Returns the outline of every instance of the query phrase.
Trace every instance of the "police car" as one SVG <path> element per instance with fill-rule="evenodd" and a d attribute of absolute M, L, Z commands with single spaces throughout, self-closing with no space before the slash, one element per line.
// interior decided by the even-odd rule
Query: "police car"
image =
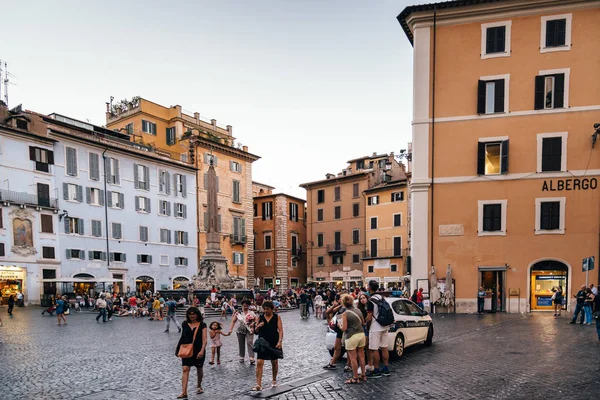
<path fill-rule="evenodd" d="M 433 322 L 427 312 L 423 310 L 410 300 L 405 298 L 391 297 L 383 297 L 389 303 L 393 311 L 395 323 L 390 326 L 388 336 L 388 350 L 395 356 L 399 358 L 403 355 L 404 349 L 415 344 L 422 343 L 428 346 L 432 344 L 434 332 Z M 328 326 L 325 340 L 326 348 L 333 357 L 336 336 L 336 332 Z M 345 352 L 342 340 L 342 354 L 346 353 Z M 337 324 L 337 314 L 333 318 Z"/>

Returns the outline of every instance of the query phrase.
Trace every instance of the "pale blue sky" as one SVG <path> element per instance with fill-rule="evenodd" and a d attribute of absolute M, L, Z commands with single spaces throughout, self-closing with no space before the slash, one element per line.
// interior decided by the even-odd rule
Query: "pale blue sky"
<path fill-rule="evenodd" d="M 303 197 L 305 193 L 298 184 L 323 178 L 327 172 L 336 173 L 346 166 L 345 161 L 374 152 L 398 152 L 410 140 L 412 107 L 412 48 L 395 18 L 410 1 L 323 0 L 220 1 L 112 1 L 92 2 L 42 1 L 12 2 L 2 7 L 0 59 L 7 61 L 14 85 L 9 86 L 9 102 L 12 107 L 22 102 L 25 108 L 44 113 L 56 112 L 104 126 L 105 103 L 111 95 L 117 100 L 138 95 L 166 106 L 180 104 L 186 111 L 217 119 L 220 125 L 232 125 L 237 139 L 263 158 L 254 164 L 254 180 L 274 186 L 280 191 Z"/>

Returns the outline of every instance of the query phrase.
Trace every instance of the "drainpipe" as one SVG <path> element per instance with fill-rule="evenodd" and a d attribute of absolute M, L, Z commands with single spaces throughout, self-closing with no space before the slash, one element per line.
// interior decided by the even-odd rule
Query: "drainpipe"
<path fill-rule="evenodd" d="M 437 10 L 436 5 L 434 5 L 433 38 L 433 43 L 432 90 L 432 125 L 431 148 L 431 199 L 430 208 L 431 212 L 430 227 L 430 253 L 431 265 L 434 265 L 434 247 L 433 243 L 434 237 L 434 177 L 435 155 L 435 127 L 436 83 L 436 47 L 437 25 Z"/>
<path fill-rule="evenodd" d="M 106 167 L 107 163 L 107 159 L 106 152 L 109 148 L 107 146 L 102 153 L 103 160 L 104 174 L 104 193 L 105 199 L 104 203 L 105 219 L 105 225 L 106 247 L 106 255 L 107 267 L 110 267 L 109 238 L 108 233 L 109 229 L 108 220 L 108 201 L 107 181 L 108 177 L 106 175 L 107 168 Z"/>

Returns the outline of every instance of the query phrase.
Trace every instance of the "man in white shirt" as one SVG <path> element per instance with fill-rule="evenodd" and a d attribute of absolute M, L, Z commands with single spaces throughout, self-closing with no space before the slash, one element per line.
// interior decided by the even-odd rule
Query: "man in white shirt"
<path fill-rule="evenodd" d="M 107 310 L 107 303 L 104 299 L 104 294 L 103 296 L 99 297 L 97 301 L 96 300 L 96 305 L 99 311 L 99 313 L 96 318 L 96 322 L 99 322 L 99 318 L 102 317 L 103 321 L 104 324 L 108 321 L 106 320 L 107 316 L 106 312 Z"/>
<path fill-rule="evenodd" d="M 379 313 L 377 302 L 382 301 L 386 301 L 380 294 L 376 294 L 379 288 L 377 281 L 370 281 L 368 286 L 370 298 L 367 304 L 367 325 L 370 321 L 369 338 L 369 350 L 371 354 L 373 362 L 374 370 L 366 375 L 370 378 L 377 378 L 390 375 L 389 366 L 388 335 L 389 326 L 381 326 L 377 321 L 375 316 Z M 380 370 L 380 360 L 379 351 L 381 351 L 381 359 L 383 366 Z"/>
<path fill-rule="evenodd" d="M 593 283 L 591 284 L 590 284 L 589 288 L 590 288 L 593 295 L 595 296 L 599 293 L 598 292 L 597 286 L 596 288 Z"/>

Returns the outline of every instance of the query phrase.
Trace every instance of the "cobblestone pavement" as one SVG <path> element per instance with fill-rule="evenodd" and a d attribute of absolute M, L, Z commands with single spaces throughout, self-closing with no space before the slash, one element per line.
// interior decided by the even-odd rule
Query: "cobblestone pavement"
<path fill-rule="evenodd" d="M 372 399 L 384 397 L 398 399 L 578 399 L 597 398 L 600 387 L 600 344 L 592 326 L 569 325 L 568 316 L 557 319 L 545 314 L 507 315 L 454 315 L 434 316 L 436 332 L 433 347 L 417 346 L 406 351 L 404 358 L 391 362 L 392 376 L 358 385 L 344 385 L 343 380 L 350 376 L 341 372 L 323 372 L 322 367 L 330 358 L 324 347 L 325 322 L 313 319 L 300 320 L 297 311 L 281 313 L 285 331 L 284 349 L 285 359 L 280 362 L 279 389 L 296 388 L 283 394 L 265 390 L 261 396 L 284 399 Z M 68 316 L 69 325 L 56 327 L 56 317 L 40 316 L 41 308 L 33 307 L 15 309 L 13 318 L 6 317 L 6 308 L 0 308 L 5 326 L 0 328 L 0 398 L 4 400 L 73 399 L 174 399 L 180 392 L 180 361 L 173 354 L 179 337 L 172 326 L 170 334 L 164 333 L 165 323 L 114 317 L 110 323 L 95 323 L 95 314 L 85 312 Z M 254 383 L 254 368 L 237 361 L 237 339 L 233 336 L 223 338 L 222 366 L 205 366 L 204 395 L 194 395 L 195 370 L 191 372 L 190 399 L 250 399 L 248 390 Z M 266 365 L 263 383 L 268 387 L 271 366 Z"/>

